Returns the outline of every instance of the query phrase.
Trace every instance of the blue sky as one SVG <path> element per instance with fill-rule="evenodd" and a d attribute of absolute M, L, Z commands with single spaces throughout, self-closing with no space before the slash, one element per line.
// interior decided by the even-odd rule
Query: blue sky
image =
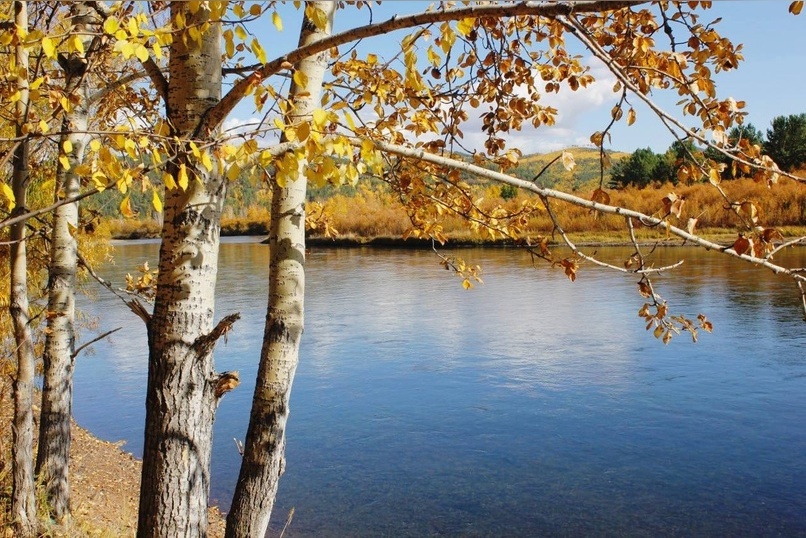
<path fill-rule="evenodd" d="M 738 69 L 717 74 L 717 92 L 720 97 L 732 97 L 746 102 L 747 120 L 763 131 L 768 128 L 773 117 L 806 112 L 806 13 L 796 17 L 788 13 L 789 1 L 725 0 L 714 2 L 712 9 L 704 13 L 701 23 L 722 17 L 717 29 L 724 36 L 744 45 L 745 62 Z M 614 80 L 603 66 L 591 63 L 592 72 L 599 82 L 588 88 L 573 92 L 565 88 L 557 95 L 548 96 L 547 101 L 559 110 L 557 126 L 535 130 L 528 128 L 511 136 L 510 145 L 521 148 L 525 153 L 544 152 L 571 146 L 588 144 L 590 134 L 606 126 L 616 96 L 611 91 Z M 639 117 L 634 125 L 627 127 L 623 120 L 613 131 L 612 149 L 630 152 L 640 147 L 649 147 L 658 152 L 665 150 L 674 139 L 651 113 L 632 98 Z M 279 8 L 285 28 L 279 35 L 272 29 L 261 38 L 270 58 L 292 48 L 298 34 L 299 14 L 290 5 Z M 374 22 L 385 20 L 395 14 L 405 14 L 423 11 L 432 2 L 407 0 L 385 1 L 373 9 Z M 399 52 L 399 44 L 402 33 L 366 41 L 358 51 L 365 53 L 371 51 L 387 59 Z M 349 8 L 336 14 L 336 32 L 367 23 L 369 10 Z M 249 104 L 241 104 L 224 126 L 233 126 L 257 117 Z M 655 97 L 661 107 L 679 117 L 675 108 L 676 92 L 662 92 Z M 466 141 L 480 143 L 481 135 L 476 128 L 481 124 L 471 115 L 471 122 L 465 130 Z"/>

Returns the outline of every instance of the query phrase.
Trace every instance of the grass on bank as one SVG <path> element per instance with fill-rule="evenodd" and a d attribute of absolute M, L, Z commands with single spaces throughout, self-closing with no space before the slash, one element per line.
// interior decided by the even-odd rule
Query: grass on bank
<path fill-rule="evenodd" d="M 663 209 L 662 198 L 671 192 L 685 199 L 681 217 L 669 217 L 672 224 L 685 228 L 689 218 L 698 218 L 697 231 L 711 238 L 717 237 L 732 240 L 742 225 L 739 218 L 714 188 L 709 184 L 680 185 L 665 184 L 652 188 L 630 188 L 608 191 L 612 204 L 630 208 L 649 215 L 662 215 Z M 405 209 L 393 193 L 362 188 L 349 195 L 338 193 L 320 202 L 328 221 L 341 238 L 350 238 L 358 241 L 376 238 L 401 238 L 412 225 Z M 806 221 L 806 187 L 785 178 L 771 188 L 748 179 L 724 182 L 723 187 L 735 202 L 752 202 L 758 209 L 759 223 L 767 227 L 778 227 L 787 238 L 797 233 Z M 556 202 L 554 208 L 566 232 L 582 243 L 628 241 L 623 218 L 616 215 L 598 215 L 586 209 Z M 239 208 L 228 207 L 222 219 L 222 235 L 266 235 L 270 216 L 267 206 L 252 206 Z M 102 225 L 114 239 L 127 239 L 145 237 L 159 237 L 160 225 L 156 220 L 117 219 L 105 221 Z M 481 206 L 485 211 L 500 206 L 510 210 L 516 210 L 531 194 L 519 191 L 513 199 L 503 199 L 499 185 L 478 189 L 473 195 L 482 199 Z M 461 216 L 446 214 L 440 220 L 443 232 L 454 241 L 486 243 L 469 230 L 466 222 Z M 524 230 L 523 236 L 549 235 L 553 229 L 553 224 L 546 210 L 533 213 Z M 658 230 L 638 229 L 639 239 L 656 240 L 663 234 Z M 592 196 L 592 192 L 579 191 L 575 194 L 588 199 Z"/>

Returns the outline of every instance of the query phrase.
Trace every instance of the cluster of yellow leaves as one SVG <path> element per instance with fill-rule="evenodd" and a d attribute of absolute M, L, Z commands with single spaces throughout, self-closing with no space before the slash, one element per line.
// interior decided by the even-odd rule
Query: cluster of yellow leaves
<path fill-rule="evenodd" d="M 465 290 L 473 289 L 475 283 L 484 284 L 481 275 L 481 268 L 477 265 L 470 265 L 460 258 L 452 256 L 449 257 L 441 256 L 441 264 L 445 270 L 454 271 L 454 274 L 462 279 L 462 285 Z"/>
<path fill-rule="evenodd" d="M 164 57 L 163 48 L 169 46 L 173 40 L 173 35 L 170 28 L 150 29 L 149 21 L 145 13 L 139 13 L 120 19 L 115 16 L 108 17 L 103 24 L 103 29 L 106 35 L 115 39 L 114 50 L 127 60 L 135 57 L 142 62 L 146 61 L 150 56 L 149 48 L 153 51 L 154 56 L 158 61 Z"/>
<path fill-rule="evenodd" d="M 338 235 L 338 231 L 333 225 L 333 221 L 331 216 L 320 202 L 310 202 L 306 204 L 305 228 L 309 232 L 329 238 L 334 238 Z"/>
<path fill-rule="evenodd" d="M 137 276 L 127 273 L 125 278 L 126 282 L 126 291 L 150 301 L 154 300 L 156 292 L 158 269 L 150 269 L 148 262 L 146 260 L 141 266 L 137 267 Z"/>

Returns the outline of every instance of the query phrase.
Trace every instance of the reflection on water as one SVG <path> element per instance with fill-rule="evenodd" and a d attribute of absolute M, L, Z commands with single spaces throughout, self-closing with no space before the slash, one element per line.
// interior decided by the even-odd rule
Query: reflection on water
<path fill-rule="evenodd" d="M 427 252 L 363 250 L 315 250 L 309 255 L 305 335 L 292 403 L 287 459 L 273 525 L 280 528 L 292 506 L 296 512 L 288 536 L 525 536 L 546 535 L 785 536 L 806 535 L 806 473 L 801 459 L 806 452 L 806 336 L 795 290 L 789 281 L 700 250 L 681 248 L 659 252 L 658 266 L 685 259 L 684 266 L 656 280 L 657 290 L 669 300 L 671 313 L 708 314 L 716 329 L 693 346 L 685 334 L 664 347 L 646 332 L 637 314 L 642 302 L 634 279 L 585 266 L 572 285 L 558 269 L 532 268 L 528 257 L 514 250 L 463 250 L 464 257 L 483 266 L 485 284 L 467 293 Z M 217 370 L 240 369 L 243 385 L 223 399 L 216 421 L 212 495 L 225 509 L 236 481 L 239 459 L 233 439 L 244 437 L 265 312 L 267 247 L 242 240 L 222 246 L 217 317 L 239 310 L 243 317 L 216 356 Z M 127 326 L 77 364 L 75 413 L 78 422 L 106 439 L 126 439 L 128 449 L 140 455 L 146 370 L 145 331 L 119 300 L 103 296 L 82 307 L 100 314 L 102 329 Z M 117 264 L 105 273 L 117 281 L 148 256 L 154 263 L 157 245 L 128 244 L 117 251 Z M 630 251 L 604 248 L 600 253 L 619 263 Z"/>

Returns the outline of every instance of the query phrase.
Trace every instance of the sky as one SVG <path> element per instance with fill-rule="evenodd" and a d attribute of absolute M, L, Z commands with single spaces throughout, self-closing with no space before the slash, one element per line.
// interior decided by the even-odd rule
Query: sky
<path fill-rule="evenodd" d="M 764 133 L 775 116 L 806 113 L 806 12 L 797 17 L 788 13 L 789 0 L 717 0 L 702 17 L 701 22 L 722 18 L 716 29 L 724 36 L 744 45 L 744 61 L 737 70 L 716 74 L 717 94 L 720 98 L 732 97 L 738 101 L 746 101 L 747 120 Z M 590 146 L 589 135 L 607 125 L 617 95 L 611 91 L 615 80 L 604 66 L 582 53 L 598 82 L 575 93 L 564 87 L 560 93 L 546 96 L 542 101 L 559 109 L 557 123 L 552 127 L 536 129 L 526 127 L 521 131 L 508 134 L 508 147 L 518 147 L 526 154 L 547 152 L 574 146 Z M 657 152 L 665 151 L 674 139 L 658 119 L 639 103 L 638 98 L 631 98 L 637 112 L 637 122 L 628 128 L 623 120 L 613 129 L 610 149 L 631 152 L 638 148 L 649 147 Z M 285 27 L 282 33 L 267 34 L 261 41 L 274 47 L 266 47 L 270 59 L 292 49 L 298 34 L 299 14 L 289 5 L 278 8 Z M 407 14 L 422 11 L 433 2 L 414 0 L 384 1 L 373 9 L 374 22 L 384 21 L 396 14 Z M 399 52 L 399 43 L 403 33 L 373 39 L 363 44 L 360 53 L 374 52 L 382 59 L 390 58 Z M 351 10 L 336 13 L 335 31 L 342 31 L 368 22 L 369 10 Z M 249 103 L 239 105 L 225 124 L 225 128 L 254 120 L 257 116 Z M 470 123 L 464 128 L 465 140 L 470 145 L 480 147 L 483 136 L 479 130 L 481 123 L 471 109 Z M 663 109 L 679 117 L 675 105 L 678 98 L 676 92 L 661 92 L 654 99 Z"/>

